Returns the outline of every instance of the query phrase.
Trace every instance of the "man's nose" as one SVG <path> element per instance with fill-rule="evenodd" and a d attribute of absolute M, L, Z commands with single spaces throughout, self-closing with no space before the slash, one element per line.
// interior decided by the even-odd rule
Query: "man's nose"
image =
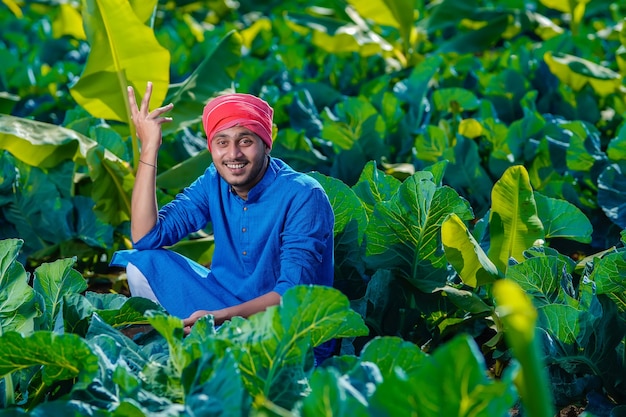
<path fill-rule="evenodd" d="M 228 148 L 228 153 L 227 153 L 229 157 L 234 158 L 240 156 L 242 154 L 240 146 L 235 142 L 236 143 L 231 143 Z"/>

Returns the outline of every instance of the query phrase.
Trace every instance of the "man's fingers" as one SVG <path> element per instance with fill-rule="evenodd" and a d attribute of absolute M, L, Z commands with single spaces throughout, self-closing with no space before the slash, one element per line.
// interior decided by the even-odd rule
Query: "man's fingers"
<path fill-rule="evenodd" d="M 135 117 L 134 116 L 137 111 L 137 107 L 135 95 L 132 86 L 128 86 L 127 88 L 128 96 L 128 100 L 130 107 L 131 113 L 131 117 Z"/>
<path fill-rule="evenodd" d="M 152 82 L 149 81 L 147 84 L 145 93 L 142 99 L 140 111 L 142 112 L 146 112 L 146 114 L 149 110 L 149 103 L 152 91 Z"/>

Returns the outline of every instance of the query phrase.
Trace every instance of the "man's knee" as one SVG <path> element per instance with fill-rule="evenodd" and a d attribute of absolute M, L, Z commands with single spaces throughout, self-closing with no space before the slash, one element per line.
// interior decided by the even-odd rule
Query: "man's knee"
<path fill-rule="evenodd" d="M 156 302 L 159 302 L 151 287 L 148 280 L 142 272 L 133 264 L 129 262 L 126 268 L 126 272 L 128 285 L 132 296 L 136 296 L 146 298 Z"/>

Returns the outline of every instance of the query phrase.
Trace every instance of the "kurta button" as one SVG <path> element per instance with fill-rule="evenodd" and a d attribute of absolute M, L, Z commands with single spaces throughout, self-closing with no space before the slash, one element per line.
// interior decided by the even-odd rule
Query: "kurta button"
<path fill-rule="evenodd" d="M 244 256 L 248 254 L 246 253 L 248 252 L 244 251 L 242 253 Z"/>
<path fill-rule="evenodd" d="M 242 232 L 246 232 L 247 229 L 244 227 L 243 229 L 242 227 Z"/>
<path fill-rule="evenodd" d="M 248 207 L 244 207 L 243 210 L 246 211 L 248 210 Z"/>

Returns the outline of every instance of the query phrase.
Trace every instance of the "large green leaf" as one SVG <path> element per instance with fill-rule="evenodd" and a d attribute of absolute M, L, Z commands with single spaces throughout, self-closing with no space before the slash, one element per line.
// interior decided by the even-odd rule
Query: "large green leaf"
<path fill-rule="evenodd" d="M 417 346 L 413 343 L 404 340 L 399 337 L 376 337 L 366 344 L 363 349 L 359 358 L 361 362 L 371 362 L 376 364 L 381 372 L 383 379 L 395 373 L 397 368 L 401 369 L 407 374 L 411 374 L 418 371 L 422 367 L 426 361 L 427 355 Z"/>
<path fill-rule="evenodd" d="M 577 307 L 579 302 L 574 297 L 572 278 L 571 274 L 567 272 L 567 268 L 564 261 L 555 256 L 532 257 L 519 264 L 511 266 L 507 271 L 506 277 L 514 281 L 528 294 L 532 296 L 532 301 L 536 306 L 540 306 L 557 303 Z"/>
<path fill-rule="evenodd" d="M 78 271 L 73 269 L 77 259 L 61 259 L 51 263 L 44 263 L 35 270 L 33 287 L 40 296 L 43 301 L 43 313 L 39 320 L 40 330 L 55 330 L 55 323 L 58 315 L 61 311 L 63 296 L 75 293 L 80 293 L 87 289 L 87 282 Z"/>
<path fill-rule="evenodd" d="M 128 164 L 123 161 L 116 158 L 111 158 L 109 152 L 102 148 L 92 148 L 87 155 L 87 162 L 90 169 L 89 173 L 93 182 L 93 186 L 91 194 L 92 199 L 96 202 L 94 209 L 100 219 L 112 225 L 116 226 L 121 223 L 130 219 L 130 202 L 132 191 L 134 184 L 134 176 L 129 169 Z"/>
<path fill-rule="evenodd" d="M 441 229 L 441 238 L 447 260 L 455 269 L 464 283 L 469 286 L 476 287 L 493 282 L 500 276 L 499 272 L 494 264 L 489 259 L 460 218 L 455 213 L 451 213 L 443 223 Z"/>
<path fill-rule="evenodd" d="M 523 252 L 534 245 L 540 239 L 544 239 L 544 231 L 543 226 L 538 216 L 533 192 L 526 169 L 522 166 L 513 166 L 506 171 L 492 189 L 492 206 L 489 219 L 490 244 L 488 255 L 500 271 L 506 271 L 509 263 L 509 259 L 513 258 L 519 262 L 524 259 Z"/>
<path fill-rule="evenodd" d="M 374 269 L 392 269 L 398 271 L 415 286 L 425 292 L 431 292 L 444 285 L 447 278 L 447 263 L 440 246 L 440 227 L 446 217 L 454 212 L 465 221 L 474 217 L 468 202 L 447 186 L 442 187 L 435 185 L 431 172 L 421 171 L 404 180 L 397 193 L 388 201 L 384 201 L 376 204 L 366 231 L 366 253 L 368 266 Z"/>
<path fill-rule="evenodd" d="M 237 319 L 225 324 L 219 329 L 218 336 L 232 342 L 243 378 L 248 390 L 253 397 L 261 394 L 283 407 L 291 408 L 307 388 L 305 369 L 305 358 L 311 346 L 317 346 L 330 339 L 366 335 L 367 329 L 360 315 L 350 308 L 348 298 L 335 288 L 316 286 L 297 286 L 290 289 L 283 295 L 281 305 L 252 316 L 247 320 Z"/>
<path fill-rule="evenodd" d="M 59 165 L 63 160 L 84 158 L 88 149 L 97 146 L 96 142 L 72 130 L 50 124 L 12 116 L 0 114 L 0 148 L 8 151 L 17 158 L 30 165 L 42 168 L 49 168 Z"/>
<path fill-rule="evenodd" d="M 335 267 L 334 286 L 342 291 L 351 298 L 358 298 L 365 288 L 365 268 L 363 258 L 363 239 L 367 221 L 366 211 L 361 202 L 352 189 L 340 180 L 314 172 L 309 174 L 319 182 L 325 190 L 332 206 L 335 217 L 334 231 Z"/>
<path fill-rule="evenodd" d="M 16 259 L 24 242 L 19 239 L 6 239 L 0 241 L 0 335 L 9 331 L 19 331 L 24 333 L 28 333 L 32 332 L 34 325 L 33 320 L 37 313 L 34 303 L 35 301 L 34 292 L 32 288 L 29 284 L 29 277 L 24 268 Z"/>
<path fill-rule="evenodd" d="M 422 367 L 408 375 L 401 373 L 394 373 L 377 386 L 370 402 L 374 415 L 384 415 L 397 417 L 410 415 L 427 416 L 501 416 L 506 415 L 517 399 L 510 380 L 494 381 L 486 377 L 486 367 L 483 356 L 478 347 L 469 335 L 462 335 L 455 338 L 439 348 L 431 355 L 421 360 Z"/>
<path fill-rule="evenodd" d="M 394 177 L 378 169 L 375 161 L 369 161 L 362 171 L 358 181 L 352 188 L 364 207 L 368 217 L 373 213 L 376 203 L 389 200 L 397 191 L 401 185 L 401 181 Z"/>
<path fill-rule="evenodd" d="M 562 238 L 569 239 L 585 243 L 591 243 L 592 237 L 593 227 L 588 217 L 578 208 L 566 200 L 551 198 L 535 192 L 534 195 L 537 207 L 538 215 L 544 227 L 546 239 L 557 238 Z"/>
<path fill-rule="evenodd" d="M 83 18 L 88 41 L 91 49 L 87 62 L 78 82 L 72 86 L 70 91 L 75 100 L 79 104 L 95 117 L 126 122 L 130 122 L 130 113 L 127 95 L 127 87 L 132 86 L 138 91 L 143 91 L 149 80 L 154 84 L 151 99 L 151 109 L 162 104 L 169 86 L 170 53 L 159 44 L 152 29 L 144 24 L 145 12 L 140 12 L 141 18 L 137 16 L 130 3 L 124 0 L 83 0 Z M 157 4 L 152 0 L 141 7 Z"/>
<path fill-rule="evenodd" d="M 340 180 L 315 172 L 308 174 L 319 182 L 325 190 L 329 197 L 335 217 L 334 232 L 336 235 L 344 231 L 346 227 L 351 221 L 355 221 L 357 226 L 357 232 L 355 246 L 360 246 L 367 223 L 367 216 L 366 211 L 361 202 L 353 190 Z"/>
<path fill-rule="evenodd" d="M 371 415 L 368 411 L 367 404 L 359 393 L 346 376 L 341 374 L 336 368 L 332 367 L 326 368 L 317 368 L 311 377 L 310 382 L 311 392 L 302 400 L 302 409 L 301 413 L 302 417 L 334 416 L 338 417 L 342 416 L 347 417 L 366 417 Z"/>
<path fill-rule="evenodd" d="M 80 164 L 88 164 L 93 183 L 92 196 L 97 205 L 96 211 L 100 219 L 112 225 L 117 225 L 130 217 L 130 197 L 134 181 L 134 177 L 127 164 L 93 140 L 72 130 L 49 124 L 6 115 L 0 115 L 0 149 L 6 149 L 17 158 L 30 165 L 42 168 L 50 168 L 55 167 L 65 160 L 73 160 Z"/>
<path fill-rule="evenodd" d="M 38 331 L 25 338 L 13 331 L 0 336 L 0 376 L 31 367 L 43 365 L 43 382 L 49 385 L 56 381 L 60 381 L 78 377 L 87 381 L 98 372 L 98 359 L 89 346 L 84 340 L 73 334 L 63 334 L 59 335 L 46 331 Z"/>
<path fill-rule="evenodd" d="M 621 251 L 614 253 L 610 253 L 597 260 L 596 264 L 590 276 L 596 286 L 598 294 L 604 294 L 610 297 L 617 306 L 622 314 L 626 313 L 626 274 L 623 272 L 626 271 L 626 252 Z"/>

